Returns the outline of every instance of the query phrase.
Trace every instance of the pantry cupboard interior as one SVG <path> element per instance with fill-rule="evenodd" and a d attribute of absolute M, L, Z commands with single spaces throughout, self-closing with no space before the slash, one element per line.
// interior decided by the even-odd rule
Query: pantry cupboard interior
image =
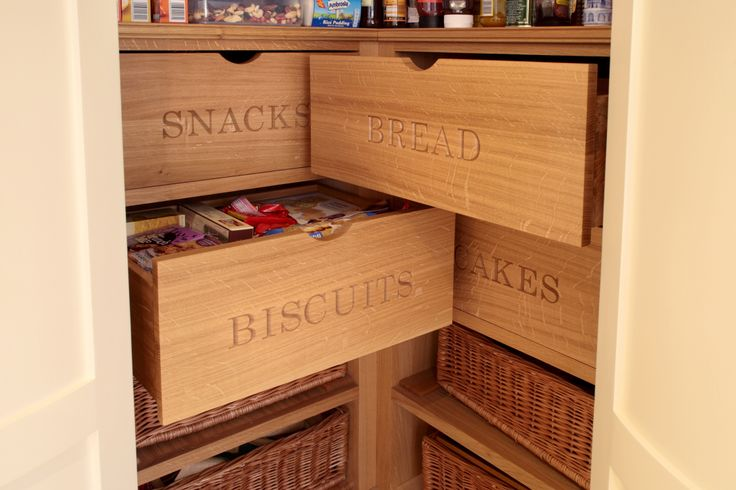
<path fill-rule="evenodd" d="M 730 184 L 735 179 L 730 150 L 730 95 L 736 73 L 726 61 L 735 43 L 727 29 L 714 28 L 712 18 L 652 4 L 619 2 L 611 42 L 612 70 L 606 177 L 607 194 L 597 363 L 596 426 L 593 473 L 594 488 L 719 488 L 729 480 L 734 396 L 725 389 L 733 371 L 730 282 L 736 270 L 724 259 L 723 244 L 733 241 L 733 227 L 725 227 L 734 204 Z M 3 405 L 2 444 L 5 464 L 0 483 L 25 488 L 33 483 L 42 488 L 131 488 L 135 485 L 127 290 L 124 263 L 109 258 L 122 241 L 122 150 L 119 106 L 118 39 L 114 11 L 106 2 L 56 2 L 30 23 L 8 23 L 3 31 L 4 60 L 11 69 L 5 75 L 4 108 L 16 117 L 3 119 L 4 155 L 17 165 L 3 165 L 4 197 L 11 209 L 22 201 L 27 212 L 47 216 L 51 199 L 56 219 L 44 221 L 48 236 L 70 236 L 49 251 L 49 242 L 35 240 L 23 247 L 28 254 L 6 263 L 3 299 L 8 339 L 2 359 L 8 395 Z M 326 396 L 328 407 L 357 399 L 366 421 L 378 420 L 370 400 L 391 398 L 390 383 L 363 382 L 393 358 L 399 367 L 410 359 L 381 352 L 361 362 L 366 368 L 352 376 L 356 383 Z M 530 49 L 522 38 L 533 33 L 443 32 L 459 51 L 476 51 L 479 38 L 508 51 Z M 442 427 L 479 455 L 494 445 L 494 437 L 462 435 L 470 432 L 464 417 L 437 417 L 465 427 Z M 196 36 L 170 41 L 157 34 L 148 48 L 207 46 L 217 50 L 238 40 Z M 393 32 L 383 39 L 419 51 L 435 33 Z M 255 433 L 265 433 L 299 411 L 298 400 L 282 412 L 282 418 L 253 421 Z M 239 37 L 272 46 L 284 33 L 265 29 L 257 35 L 243 30 Z M 313 34 L 334 43 L 364 34 L 321 32 Z M 10 213 L 11 229 L 27 229 L 27 214 Z M 9 18 L 25 18 L 27 5 L 8 4 Z M 369 42 L 364 49 L 374 56 L 388 45 Z M 56 129 L 39 139 L 39 120 Z M 369 451 L 362 462 L 369 465 L 384 454 Z M 405 367 L 398 380 L 425 366 Z M 550 49 L 569 49 L 568 42 L 550 43 Z M 724 7 L 724 18 L 736 13 L 733 7 Z M 378 436 L 373 423 L 368 438 Z"/>
<path fill-rule="evenodd" d="M 595 324 L 602 210 L 610 28 L 484 30 L 419 32 L 415 31 L 254 29 L 211 26 L 119 25 L 127 203 L 134 206 L 318 179 L 367 197 L 382 192 L 482 219 L 466 221 L 467 228 L 485 220 L 521 231 L 516 235 L 535 237 L 544 246 L 558 241 L 574 263 L 576 250 L 593 250 L 588 274 L 594 274 L 586 331 L 587 354 L 572 355 L 544 337 L 504 330 L 496 338 L 593 383 L 595 375 Z M 290 362 L 287 345 L 283 365 L 301 367 L 294 373 L 272 364 L 268 343 L 248 354 L 257 364 L 241 365 L 252 376 L 244 396 L 343 361 L 349 361 L 349 377 L 287 403 L 263 410 L 240 430 L 240 437 L 258 437 L 285 419 L 307 418 L 328 401 L 351 406 L 349 478 L 354 488 L 421 488 L 421 439 L 431 425 L 530 488 L 576 488 L 573 483 L 437 387 L 432 370 L 436 354 L 436 329 L 451 324 L 452 277 L 454 221 L 440 221 L 451 215 L 438 209 L 431 220 L 409 217 L 383 232 L 360 233 L 359 225 L 333 243 L 347 247 L 345 255 L 320 248 L 301 262 L 321 263 L 329 288 L 341 276 L 327 264 L 336 260 L 349 276 L 364 277 L 360 264 L 350 260 L 365 254 L 364 268 L 376 263 L 371 251 L 404 258 L 412 279 L 425 285 L 416 313 L 397 303 L 386 327 L 365 316 L 374 330 L 367 336 L 356 322 L 351 338 L 337 338 L 341 325 L 328 326 L 300 344 L 318 349 L 306 358 L 321 362 Z M 235 440 L 232 434 L 218 434 L 199 447 L 146 448 L 139 451 L 139 483 L 223 450 Z M 177 381 L 161 408 L 163 421 L 172 421 L 233 400 L 207 401 L 197 392 L 185 403 L 180 392 L 193 391 Z M 149 384 L 162 383 L 155 391 L 160 404 L 167 389 L 160 379 L 176 365 L 151 362 L 156 373 L 138 371 L 134 369 Z M 162 261 L 155 280 L 164 289 L 166 270 L 187 272 L 170 277 L 183 279 L 202 267 L 192 264 L 177 266 L 177 259 Z M 156 78 L 170 70 L 181 77 L 170 103 L 151 102 L 171 97 L 156 87 Z M 254 270 L 248 290 L 257 291 L 259 278 L 269 273 L 269 255 L 256 252 Z M 455 319 L 490 336 L 489 323 L 456 307 Z M 443 280 L 424 278 L 422 266 L 447 262 Z M 223 274 L 212 254 L 203 254 L 202 273 Z M 524 274 L 521 290 L 528 294 L 554 279 L 540 276 L 538 285 Z M 218 392 L 232 392 L 213 376 L 188 382 L 201 387 L 217 385 Z M 140 303 L 140 276 L 131 273 L 133 305 Z M 394 148 L 418 154 L 406 156 L 406 168 L 399 167 Z M 435 259 L 422 259 L 421 243 L 432 244 Z M 311 124 L 311 151 L 301 149 L 310 135 L 305 123 L 307 113 Z M 296 242 L 286 255 L 298 254 L 310 244 Z M 326 355 L 347 341 L 351 348 L 343 354 Z M 183 326 L 192 314 L 184 312 L 171 325 Z M 199 100 L 218 100 L 203 111 Z M 453 231 L 445 248 L 442 230 Z M 289 298 L 305 294 L 297 284 Z M 563 334 L 551 332 L 565 344 L 571 341 Z M 381 342 L 381 327 L 393 332 Z M 367 142 L 363 133 L 366 119 L 370 130 Z M 218 283 L 214 277 L 201 279 L 203 284 Z M 247 165 L 237 162 L 247 152 Z M 207 371 L 207 362 L 193 371 Z M 148 301 L 142 311 L 155 310 Z M 220 373 L 226 381 L 235 374 Z M 392 230 L 399 240 L 392 246 Z M 456 289 L 456 303 L 464 298 Z M 237 81 L 246 72 L 247 83 Z"/>

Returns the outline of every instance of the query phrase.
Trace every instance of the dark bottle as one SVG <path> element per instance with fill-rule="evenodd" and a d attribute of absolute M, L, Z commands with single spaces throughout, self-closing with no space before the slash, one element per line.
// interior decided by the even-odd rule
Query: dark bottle
<path fill-rule="evenodd" d="M 442 0 L 417 0 L 417 6 L 419 17 L 419 27 L 423 27 L 434 28 L 443 27 L 443 7 Z"/>
<path fill-rule="evenodd" d="M 383 24 L 383 0 L 361 0 L 361 15 L 359 27 L 364 28 L 380 28 Z"/>
<path fill-rule="evenodd" d="M 570 7 L 571 11 L 570 16 L 570 24 L 576 26 L 582 26 L 583 22 L 584 0 L 571 0 L 571 4 Z"/>
<path fill-rule="evenodd" d="M 411 28 L 415 28 L 420 27 L 420 21 L 418 9 L 418 0 L 407 0 L 407 20 L 406 27 Z"/>
<path fill-rule="evenodd" d="M 383 0 L 383 27 L 406 27 L 407 19 L 407 0 Z"/>
<path fill-rule="evenodd" d="M 570 25 L 570 21 L 569 0 L 535 0 L 535 6 L 533 20 L 533 26 L 555 26 Z"/>

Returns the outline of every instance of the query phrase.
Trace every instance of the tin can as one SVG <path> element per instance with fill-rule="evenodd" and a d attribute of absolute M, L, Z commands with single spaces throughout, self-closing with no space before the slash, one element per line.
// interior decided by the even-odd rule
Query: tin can
<path fill-rule="evenodd" d="M 527 27 L 532 25 L 533 0 L 507 0 L 506 5 L 506 26 L 523 27 Z"/>

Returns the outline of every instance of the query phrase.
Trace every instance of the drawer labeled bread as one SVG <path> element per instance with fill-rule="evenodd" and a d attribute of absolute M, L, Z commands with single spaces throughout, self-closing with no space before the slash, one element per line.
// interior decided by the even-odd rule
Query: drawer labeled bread
<path fill-rule="evenodd" d="M 454 215 L 439 209 L 417 208 L 371 216 L 358 216 L 342 223 L 333 231 L 284 233 L 153 257 L 149 273 L 131 261 L 130 276 L 134 373 L 158 403 L 161 422 L 167 424 L 444 327 L 452 322 L 452 299 Z"/>
<path fill-rule="evenodd" d="M 312 169 L 315 173 L 417 201 L 578 247 L 589 243 L 593 197 L 593 166 L 595 153 L 597 65 L 584 64 L 482 60 L 440 59 L 423 71 L 409 59 L 337 56 L 318 56 L 311 59 Z"/>
<path fill-rule="evenodd" d="M 582 248 L 571 246 L 466 217 L 458 217 L 455 256 L 454 298 L 455 320 L 593 384 L 595 376 L 601 252 L 601 228 L 593 228 L 591 245 Z"/>
<path fill-rule="evenodd" d="M 242 63 L 228 61 L 218 53 L 124 53 L 120 55 L 126 190 L 179 184 L 215 179 L 235 179 L 240 176 L 309 167 L 309 131 L 310 117 L 308 75 L 308 55 L 304 53 L 271 53 L 263 52 Z"/>

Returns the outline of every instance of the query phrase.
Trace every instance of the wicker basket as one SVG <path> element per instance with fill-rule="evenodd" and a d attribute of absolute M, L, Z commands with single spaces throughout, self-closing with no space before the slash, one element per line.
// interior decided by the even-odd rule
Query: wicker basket
<path fill-rule="evenodd" d="M 584 488 L 590 488 L 590 474 L 593 419 L 593 395 L 558 375 L 501 347 L 491 340 L 465 328 L 455 325 L 440 330 L 437 366 L 437 382 L 451 394 L 526 448 Z"/>
<path fill-rule="evenodd" d="M 424 438 L 422 446 L 423 490 L 520 490 L 526 488 L 503 473 L 477 458 L 439 434 L 435 433 Z"/>
<path fill-rule="evenodd" d="M 348 451 L 348 435 L 349 419 L 347 413 L 338 409 L 318 424 L 260 448 L 231 461 L 219 464 L 167 486 L 166 490 L 236 490 L 318 490 L 340 487 L 346 479 Z"/>
<path fill-rule="evenodd" d="M 158 410 L 156 402 L 148 392 L 138 381 L 134 379 L 135 416 L 136 434 L 136 446 L 140 448 L 179 438 L 184 436 L 233 419 L 252 412 L 258 409 L 285 399 L 331 381 L 344 377 L 347 371 L 347 366 L 343 364 L 296 380 L 192 417 L 164 426 L 159 423 L 158 416 Z"/>

